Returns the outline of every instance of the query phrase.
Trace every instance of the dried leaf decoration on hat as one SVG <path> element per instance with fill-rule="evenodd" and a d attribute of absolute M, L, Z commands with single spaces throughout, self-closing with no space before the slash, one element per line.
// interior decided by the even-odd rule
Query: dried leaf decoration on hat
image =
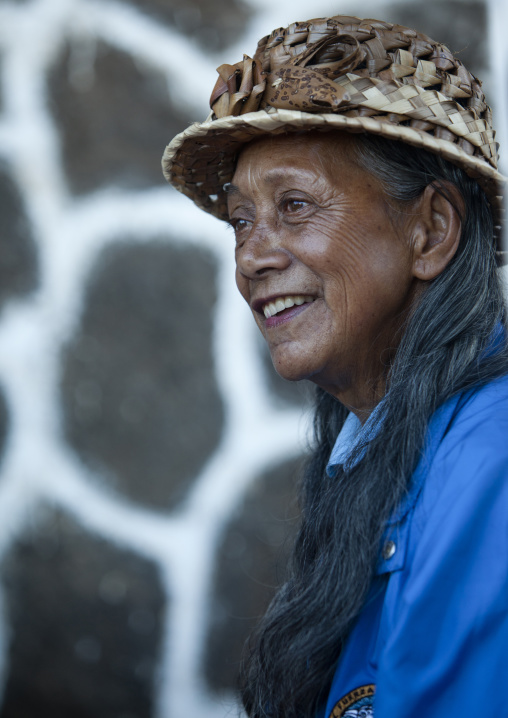
<path fill-rule="evenodd" d="M 221 117 L 230 115 L 235 116 L 259 110 L 260 100 L 265 90 L 266 84 L 265 76 L 258 61 L 244 55 L 244 61 L 233 66 L 224 64 L 217 69 L 219 76 L 210 99 L 210 105 L 216 117 Z"/>

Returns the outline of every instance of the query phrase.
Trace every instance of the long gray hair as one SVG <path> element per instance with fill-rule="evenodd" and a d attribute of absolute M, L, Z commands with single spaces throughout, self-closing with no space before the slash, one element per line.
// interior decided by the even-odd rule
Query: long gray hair
<path fill-rule="evenodd" d="M 307 466 L 301 494 L 302 521 L 290 564 L 289 577 L 277 594 L 248 645 L 241 673 L 241 694 L 247 713 L 253 718 L 311 718 L 324 703 L 341 650 L 355 620 L 361 610 L 370 586 L 385 524 L 403 496 L 420 457 L 430 416 L 438 406 L 455 394 L 483 384 L 508 372 L 508 351 L 505 333 L 501 333 L 496 351 L 488 350 L 495 330 L 505 329 L 506 321 L 502 289 L 496 266 L 491 213 L 487 199 L 478 184 L 461 170 L 439 157 L 401 143 L 367 135 L 355 138 L 354 154 L 358 164 L 381 181 L 388 201 L 401 211 L 410 211 L 412 204 L 431 182 L 446 196 L 447 183 L 453 183 L 461 194 L 466 207 L 458 252 L 443 272 L 427 285 L 404 327 L 402 337 L 389 372 L 382 425 L 376 437 L 372 439 L 363 458 L 351 468 L 345 468 L 332 480 L 324 472 L 330 453 L 347 413 L 339 401 L 317 389 L 315 419 L 315 448 Z"/>

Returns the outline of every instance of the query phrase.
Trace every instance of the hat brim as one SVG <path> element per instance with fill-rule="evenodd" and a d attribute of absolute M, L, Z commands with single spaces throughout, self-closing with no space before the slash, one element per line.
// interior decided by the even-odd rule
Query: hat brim
<path fill-rule="evenodd" d="M 490 202 L 493 213 L 498 253 L 502 251 L 500 244 L 502 231 L 502 197 L 506 178 L 485 160 L 468 154 L 456 144 L 411 127 L 393 124 L 370 117 L 348 117 L 340 113 L 320 114 L 271 108 L 233 117 L 229 116 L 192 125 L 175 137 L 165 150 L 162 160 L 163 173 L 167 180 L 178 190 L 194 201 L 200 208 L 222 220 L 228 220 L 226 194 L 223 188 L 233 178 L 238 152 L 241 146 L 261 136 L 313 130 L 321 131 L 338 130 L 354 133 L 366 132 L 393 140 L 398 140 L 441 156 L 461 168 L 483 188 Z"/>

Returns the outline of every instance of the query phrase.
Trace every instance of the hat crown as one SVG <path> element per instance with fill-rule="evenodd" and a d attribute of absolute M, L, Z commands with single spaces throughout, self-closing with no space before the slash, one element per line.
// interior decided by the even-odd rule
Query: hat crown
<path fill-rule="evenodd" d="M 382 21 L 345 16 L 336 16 L 294 23 L 285 28 L 279 28 L 260 40 L 254 58 L 246 57 L 236 65 L 223 65 L 218 68 L 219 78 L 210 99 L 214 118 L 233 117 L 261 110 L 284 109 L 309 113 L 340 113 L 350 117 L 367 117 L 431 134 L 438 139 L 455 143 L 463 151 L 497 167 L 497 147 L 492 126 L 492 116 L 479 81 L 447 47 L 412 29 Z"/>

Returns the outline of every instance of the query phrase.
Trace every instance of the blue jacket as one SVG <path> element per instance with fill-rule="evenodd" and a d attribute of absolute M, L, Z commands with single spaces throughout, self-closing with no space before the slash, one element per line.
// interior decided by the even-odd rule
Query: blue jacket
<path fill-rule="evenodd" d="M 473 718 L 488 715 L 508 717 L 508 376 L 475 390 L 453 398 L 437 409 L 430 422 L 424 452 L 412 479 L 409 494 L 388 525 L 371 591 L 341 656 L 327 702 L 325 717 L 426 718 Z"/>

